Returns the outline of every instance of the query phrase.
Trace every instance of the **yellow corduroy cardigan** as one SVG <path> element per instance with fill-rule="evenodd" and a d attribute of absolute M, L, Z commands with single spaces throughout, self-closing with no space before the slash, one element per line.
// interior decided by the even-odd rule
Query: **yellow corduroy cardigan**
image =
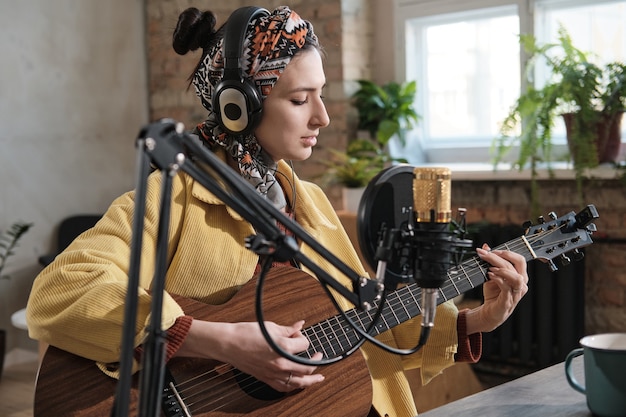
<path fill-rule="evenodd" d="M 36 278 L 28 302 L 27 317 L 30 336 L 75 354 L 104 363 L 118 361 L 130 254 L 131 229 L 135 194 L 131 191 L 116 199 L 95 227 L 81 235 Z M 252 276 L 259 257 L 243 246 L 244 239 L 254 233 L 253 227 L 238 214 L 186 174 L 178 173 L 173 181 L 166 282 L 166 291 L 211 304 L 222 304 L 232 297 Z M 457 347 L 456 323 L 458 311 L 452 302 L 439 305 L 435 326 L 425 347 L 418 353 L 405 357 L 393 355 L 367 343 L 361 349 L 368 364 L 373 386 L 373 405 L 382 416 L 412 417 L 417 414 L 409 385 L 402 370 L 420 367 L 424 384 L 452 364 Z M 295 183 L 283 186 L 288 200 L 292 201 L 296 192 L 295 219 L 310 235 L 357 272 L 365 274 L 363 267 L 330 202 L 318 186 L 298 179 L 287 164 L 280 161 L 278 178 L 288 178 Z M 144 335 L 142 323 L 147 323 L 150 309 L 150 297 L 147 291 L 153 278 L 161 176 L 158 171 L 149 177 L 142 260 L 136 345 L 140 345 Z M 409 348 L 415 344 L 420 331 L 419 320 L 414 319 L 378 336 L 379 340 L 393 347 Z M 166 330 L 184 313 L 175 301 L 166 294 L 163 311 L 162 325 Z M 301 251 L 338 280 L 347 280 L 316 253 L 306 246 Z"/>

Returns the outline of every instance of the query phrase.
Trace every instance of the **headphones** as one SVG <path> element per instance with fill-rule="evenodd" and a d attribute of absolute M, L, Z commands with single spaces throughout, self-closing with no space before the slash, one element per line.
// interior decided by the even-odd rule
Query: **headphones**
<path fill-rule="evenodd" d="M 235 135 L 246 135 L 252 132 L 260 121 L 262 112 L 262 97 L 254 83 L 244 72 L 240 66 L 240 59 L 247 29 L 250 22 L 259 16 L 269 16 L 269 11 L 265 9 L 251 6 L 252 7 L 243 7 L 234 11 L 227 21 L 223 41 L 224 70 L 222 79 L 215 88 L 212 100 L 212 105 L 220 125 L 226 132 Z"/>

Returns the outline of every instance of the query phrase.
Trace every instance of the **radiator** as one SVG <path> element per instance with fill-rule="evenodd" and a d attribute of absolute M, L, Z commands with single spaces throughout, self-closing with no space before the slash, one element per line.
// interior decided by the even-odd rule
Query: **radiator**
<path fill-rule="evenodd" d="M 483 355 L 477 367 L 489 368 L 492 372 L 502 372 L 514 376 L 519 376 L 563 361 L 569 351 L 579 346 L 578 340 L 584 335 L 584 259 L 562 267 L 556 262 L 559 269 L 553 273 L 546 264 L 537 260 L 528 263 L 529 290 L 509 319 L 501 326 L 492 332 L 483 334 Z M 489 225 L 473 225 L 469 228 L 476 247 L 484 242 L 493 247 L 521 236 L 523 232 L 521 226 L 503 225 Z M 477 298 L 482 296 L 482 291 L 477 291 L 469 296 Z"/>

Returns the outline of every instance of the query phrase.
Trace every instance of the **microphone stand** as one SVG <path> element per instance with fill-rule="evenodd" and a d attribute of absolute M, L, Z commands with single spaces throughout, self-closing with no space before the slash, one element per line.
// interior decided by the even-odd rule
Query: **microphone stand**
<path fill-rule="evenodd" d="M 138 168 L 132 231 L 128 284 L 121 349 L 120 374 L 112 413 L 113 417 L 124 417 L 128 415 L 130 396 L 138 298 L 139 277 L 147 186 L 151 163 L 162 172 L 161 200 L 154 275 L 151 288 L 152 298 L 150 322 L 147 327 L 140 382 L 139 403 L 139 417 L 158 417 L 160 412 L 160 395 L 163 383 L 166 334 L 161 328 L 162 306 L 165 281 L 172 179 L 180 169 L 184 171 L 237 212 L 255 228 L 258 234 L 246 239 L 246 247 L 262 255 L 268 255 L 280 261 L 293 258 L 314 272 L 319 280 L 332 288 L 356 306 L 368 309 L 382 290 L 376 281 L 362 277 L 316 241 L 302 228 L 264 199 L 231 168 L 183 131 L 183 125 L 167 118 L 143 127 L 137 140 L 138 156 Z M 296 240 L 287 236 L 275 225 L 278 220 L 300 240 L 326 259 L 352 281 L 352 292 L 311 260 L 300 252 Z M 206 171 L 200 169 L 184 154 L 187 149 L 195 158 L 204 163 L 213 177 Z"/>

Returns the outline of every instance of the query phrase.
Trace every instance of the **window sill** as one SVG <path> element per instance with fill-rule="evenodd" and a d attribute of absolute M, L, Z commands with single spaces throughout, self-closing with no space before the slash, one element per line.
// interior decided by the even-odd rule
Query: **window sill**
<path fill-rule="evenodd" d="M 426 166 L 441 166 L 449 168 L 451 171 L 452 180 L 495 181 L 525 180 L 529 180 L 531 176 L 529 169 L 518 170 L 513 168 L 508 164 L 500 164 L 495 171 L 492 164 L 482 163 L 443 163 L 441 164 L 426 164 Z M 575 179 L 575 174 L 571 167 L 571 164 L 562 162 L 556 162 L 551 164 L 552 170 L 552 176 L 546 167 L 539 168 L 537 171 L 539 180 L 571 180 Z M 611 164 L 604 164 L 596 168 L 588 170 L 584 173 L 587 178 L 601 179 L 617 179 L 621 173 Z"/>

